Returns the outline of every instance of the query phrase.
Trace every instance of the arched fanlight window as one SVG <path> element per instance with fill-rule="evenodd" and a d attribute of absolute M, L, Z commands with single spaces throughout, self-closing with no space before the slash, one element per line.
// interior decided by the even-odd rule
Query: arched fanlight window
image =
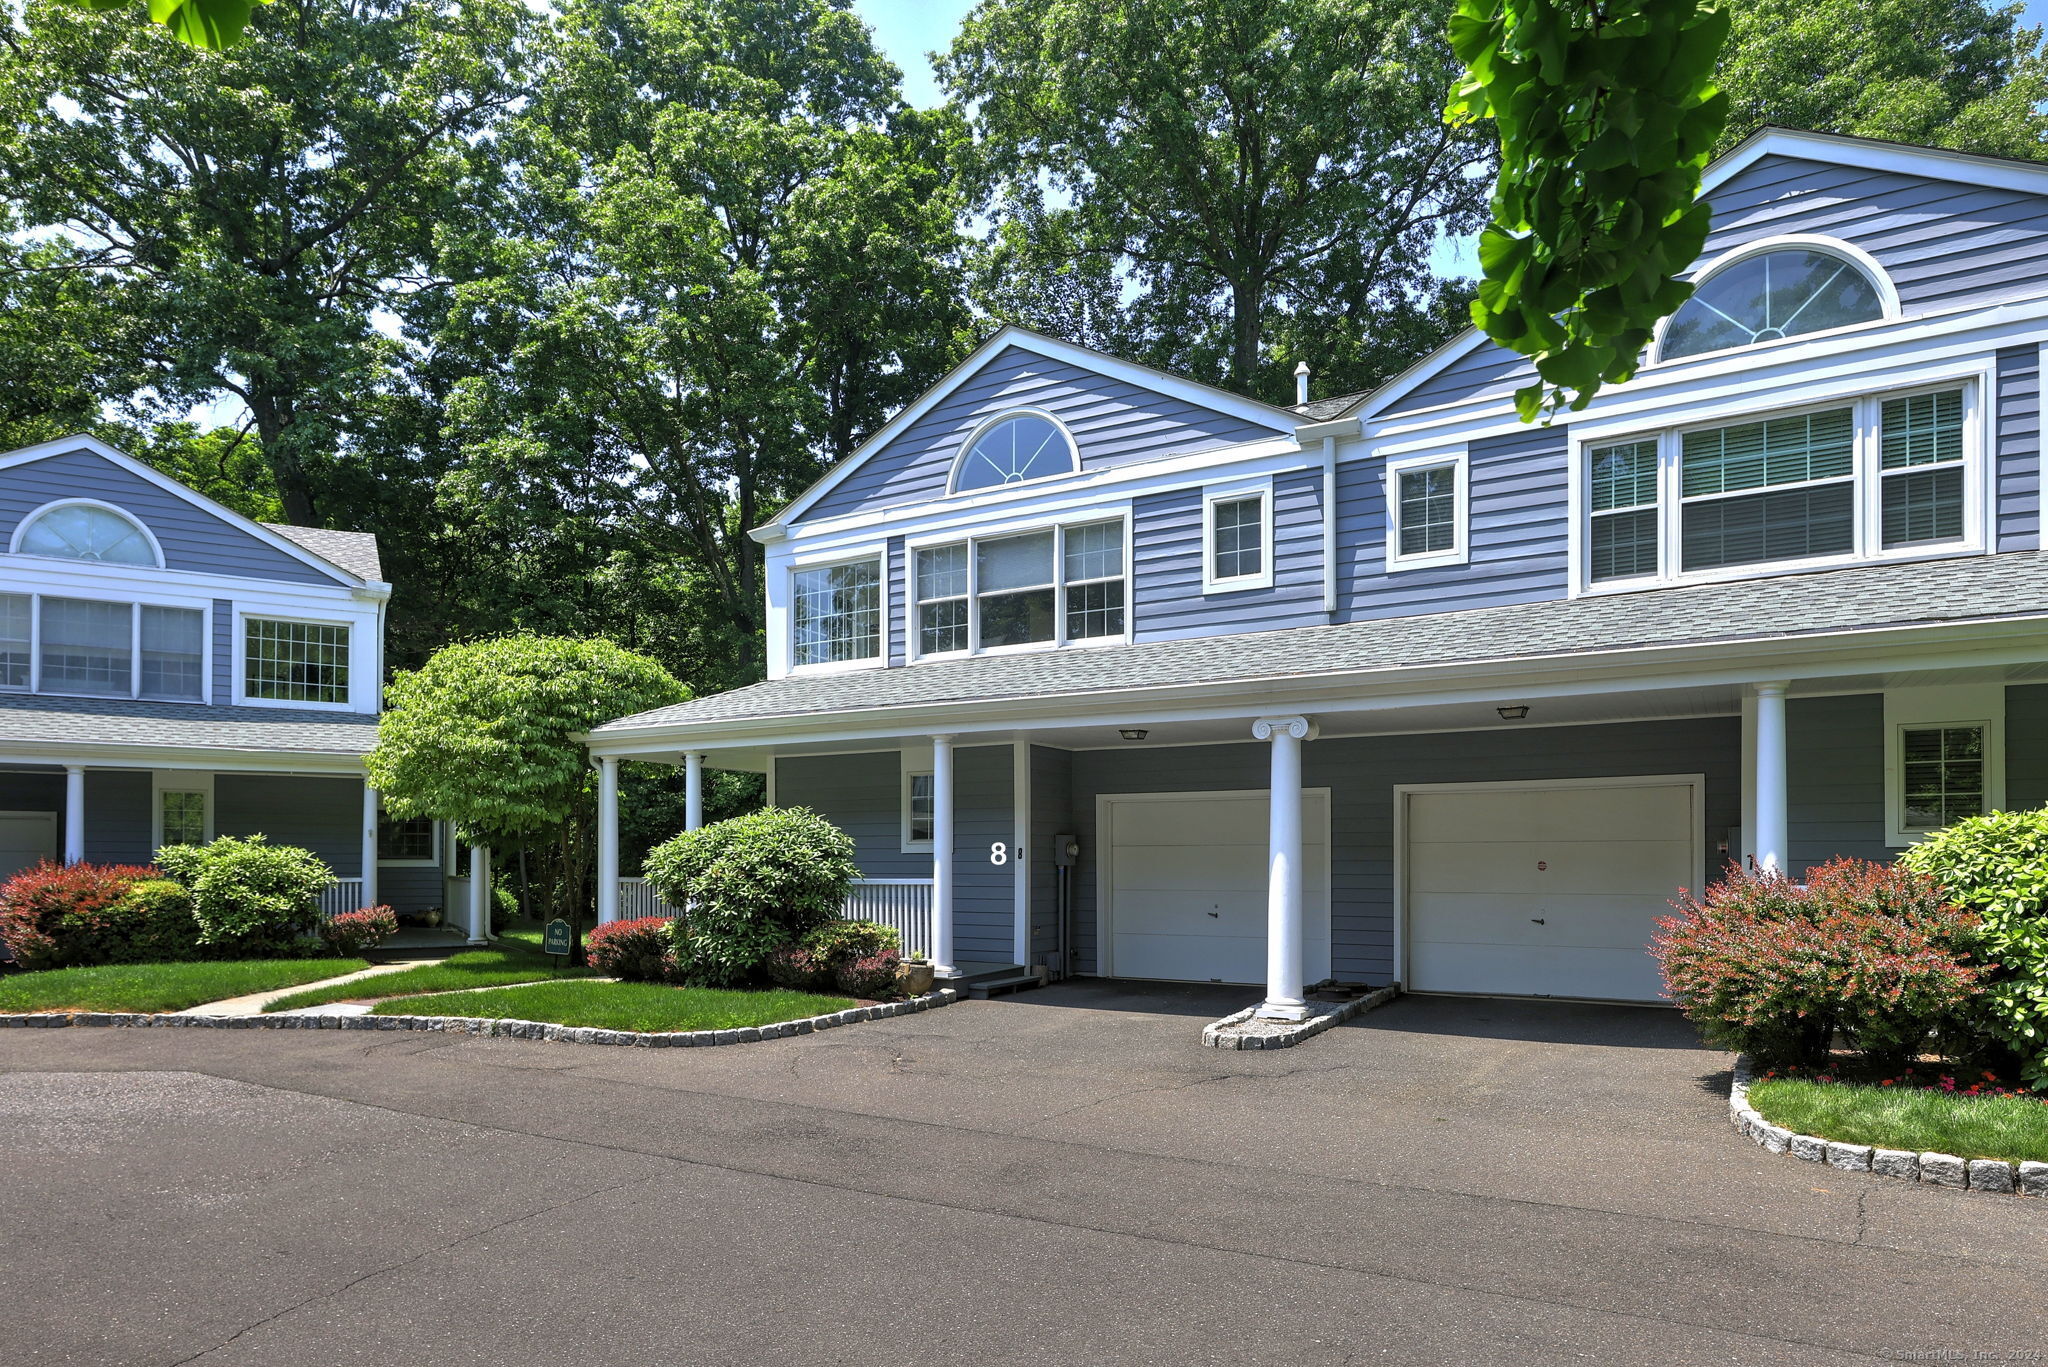
<path fill-rule="evenodd" d="M 1667 323 L 1659 356 L 1667 360 L 1751 345 L 1887 317 L 1886 301 L 1877 279 L 1848 256 L 1820 247 L 1791 245 L 1738 258 L 1711 271 Z"/>
<path fill-rule="evenodd" d="M 964 446 L 955 463 L 950 491 L 960 493 L 1075 473 L 1078 467 L 1075 447 L 1065 428 L 1049 415 L 1034 411 L 1021 411 L 996 418 L 974 431 Z"/>
<path fill-rule="evenodd" d="M 157 545 L 140 524 L 111 507 L 84 501 L 72 501 L 53 505 L 32 515 L 18 531 L 13 548 L 17 553 L 117 564 L 160 567 L 162 563 Z"/>

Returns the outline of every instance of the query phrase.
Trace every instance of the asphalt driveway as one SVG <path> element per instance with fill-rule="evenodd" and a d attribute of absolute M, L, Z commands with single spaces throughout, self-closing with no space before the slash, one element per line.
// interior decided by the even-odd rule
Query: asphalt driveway
<path fill-rule="evenodd" d="M 1701 1049 L 1678 1017 L 1654 1010 L 1405 999 L 1291 1052 L 1231 1053 L 1198 1047 L 1200 1024 L 1243 1002 L 1241 992 L 1082 983 L 814 1036 L 712 1051 L 644 1051 L 402 1034 L 75 1030 L 0 1033 L 0 1216 L 10 1273 L 0 1355 L 8 1364 L 707 1364 L 979 1361 L 1048 1363 L 1814 1363 L 2034 1359 L 2047 1344 L 2048 1205 L 1827 1170 L 1764 1154 L 1725 1127 L 1726 1056 Z"/>

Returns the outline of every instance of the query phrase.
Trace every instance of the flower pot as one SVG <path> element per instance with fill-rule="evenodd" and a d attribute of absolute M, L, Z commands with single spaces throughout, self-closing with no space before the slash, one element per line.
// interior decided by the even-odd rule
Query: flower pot
<path fill-rule="evenodd" d="M 923 995 L 932 989 L 935 972 L 932 964 L 926 963 L 905 963 L 899 966 L 898 981 L 903 991 L 910 996 Z"/>

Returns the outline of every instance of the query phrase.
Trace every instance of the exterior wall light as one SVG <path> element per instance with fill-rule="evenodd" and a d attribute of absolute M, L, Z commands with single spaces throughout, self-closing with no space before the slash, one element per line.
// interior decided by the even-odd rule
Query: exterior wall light
<path fill-rule="evenodd" d="M 1119 728 L 1119 734 L 1122 739 L 1129 741 L 1143 741 L 1149 733 L 1146 729 L 1138 728 Z"/>
<path fill-rule="evenodd" d="M 1504 720 L 1520 720 L 1526 718 L 1530 710 L 1527 705 L 1513 705 L 1511 706 L 1503 706 L 1496 709 L 1498 716 Z"/>

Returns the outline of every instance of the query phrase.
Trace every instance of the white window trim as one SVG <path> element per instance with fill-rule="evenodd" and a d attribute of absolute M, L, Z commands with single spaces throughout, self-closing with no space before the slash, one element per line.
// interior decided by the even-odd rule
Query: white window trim
<path fill-rule="evenodd" d="M 1385 567 L 1388 572 L 1437 567 L 1466 565 L 1469 561 L 1469 452 L 1462 449 L 1454 452 L 1434 452 L 1387 460 L 1383 474 L 1385 510 Z M 1402 474 L 1438 467 L 1452 467 L 1455 481 L 1453 545 L 1447 550 L 1404 555 L 1400 551 L 1400 483 Z"/>
<path fill-rule="evenodd" d="M 916 840 L 911 837 L 912 821 L 911 792 L 912 778 L 919 776 L 930 777 L 933 773 L 932 759 L 929 750 L 917 751 L 900 751 L 900 851 L 906 854 L 933 852 L 935 847 L 932 839 Z"/>
<path fill-rule="evenodd" d="M 1903 734 L 1909 729 L 1976 726 L 1984 727 L 1984 810 L 2003 810 L 2005 798 L 2005 683 L 1941 685 L 1886 690 L 1884 697 L 1885 844 L 1893 849 L 1909 846 L 1933 833 L 1932 829 L 1906 828 L 1904 822 Z"/>
<path fill-rule="evenodd" d="M 1573 597 L 1811 572 L 1854 565 L 1924 561 L 1984 554 L 1990 543 L 1992 433 L 1989 371 L 1978 365 L 1933 379 L 1878 390 L 1847 386 L 1844 391 L 1792 405 L 1655 426 L 1638 425 L 1594 430 L 1573 429 L 1569 445 L 1570 575 Z M 1855 549 L 1839 554 L 1682 572 L 1682 508 L 1679 461 L 1684 434 L 1846 407 L 1854 409 Z M 1961 388 L 1964 488 L 1963 536 L 1956 541 L 1917 543 L 1887 551 L 1881 546 L 1880 408 L 1885 401 Z M 1656 441 L 1658 448 L 1658 494 L 1659 568 L 1657 574 L 1594 582 L 1590 577 L 1591 521 L 1588 457 L 1590 450 L 1633 441 Z M 1837 479 L 1768 486 L 1772 490 L 1844 481 Z"/>
<path fill-rule="evenodd" d="M 791 675 L 827 674 L 878 667 L 887 663 L 892 627 L 892 589 L 888 549 L 886 545 L 875 545 L 856 552 L 791 563 L 785 572 L 786 636 Z M 878 613 L 876 654 L 854 660 L 799 663 L 795 634 L 797 623 L 795 580 L 800 574 L 862 563 L 876 565 L 878 573 Z"/>
<path fill-rule="evenodd" d="M 346 712 L 358 710 L 354 701 L 358 694 L 361 662 L 356 621 L 345 618 L 327 618 L 257 609 L 245 610 L 238 606 L 235 610 L 235 627 L 231 644 L 233 697 L 240 706 Z M 348 673 L 347 700 L 336 702 L 260 698 L 250 696 L 247 689 L 247 643 L 248 623 L 253 620 L 287 622 L 314 626 L 343 628 L 347 633 Z"/>
<path fill-rule="evenodd" d="M 1128 644 L 1132 639 L 1135 618 L 1134 555 L 1131 512 L 1127 506 L 1111 510 L 1071 514 L 985 529 L 933 535 L 906 542 L 904 584 L 906 661 L 911 663 L 986 655 L 1022 654 L 1055 649 L 1081 649 Z M 1044 531 L 1056 533 L 1053 556 L 1056 632 L 1052 640 L 986 648 L 979 643 L 979 585 L 974 543 Z M 1111 522 L 1120 524 L 1123 548 L 1124 628 L 1122 634 L 1074 639 L 1066 637 L 1065 592 L 1068 586 L 1065 571 L 1065 534 L 1070 528 Z M 919 550 L 960 544 L 967 544 L 969 647 L 965 650 L 927 653 L 921 652 L 921 617 L 917 592 L 916 556 Z"/>
<path fill-rule="evenodd" d="M 204 796 L 204 837 L 209 842 L 216 836 L 215 775 L 210 771 L 178 770 L 154 770 L 152 774 L 151 813 L 152 838 L 150 847 L 153 854 L 164 846 L 162 795 L 167 792 L 198 792 Z"/>
<path fill-rule="evenodd" d="M 378 815 L 380 824 L 377 839 L 378 856 L 376 860 L 378 867 L 414 867 L 441 868 L 444 862 L 444 822 L 435 819 L 431 823 L 434 854 L 427 858 L 387 858 L 381 854 L 381 825 L 387 815 L 380 802 Z"/>
<path fill-rule="evenodd" d="M 130 700 L 193 706 L 212 704 L 215 657 L 213 600 L 121 595 L 108 596 L 89 585 L 77 591 L 43 592 L 0 586 L 0 592 L 30 597 L 30 676 L 27 688 L 0 687 L 0 693 L 18 696 L 40 696 Z M 43 688 L 42 605 L 45 597 L 128 606 L 130 610 L 130 682 L 128 694 L 76 693 Z M 199 612 L 201 619 L 201 693 L 198 699 L 145 698 L 142 693 L 141 609 L 148 606 Z"/>
<path fill-rule="evenodd" d="M 1068 426 L 1049 410 L 1036 407 L 1019 407 L 1005 409 L 985 419 L 975 426 L 956 450 L 949 467 L 946 492 L 948 497 L 977 495 L 999 490 L 1026 488 L 1055 480 L 1071 478 L 1081 473 L 1078 446 Z M 1068 458 L 1068 469 L 1051 475 L 966 490 L 959 490 L 958 481 L 964 460 L 984 434 L 1003 422 L 1016 417 L 1035 417 L 1050 423 L 1064 441 Z"/>
<path fill-rule="evenodd" d="M 1824 329 L 1668 359 L 1663 353 L 1665 335 L 1675 311 L 1658 322 L 1644 370 L 1655 366 L 1680 365 L 1696 361 L 1729 358 L 1735 354 L 1778 345 L 1828 338 L 1857 329 L 1899 320 L 1904 314 L 1894 281 L 1880 263 L 1862 247 L 1834 237 L 1809 234 L 1781 234 L 1744 243 L 1717 256 L 1687 278 L 1696 285 L 1703 285 L 1715 275 L 1747 259 L 1779 251 L 1808 250 L 1835 256 L 1860 270 L 1871 284 L 1880 302 L 1881 318 Z"/>
<path fill-rule="evenodd" d="M 1274 495 L 1272 478 L 1268 476 L 1257 480 L 1205 487 L 1202 491 L 1202 593 L 1209 594 L 1271 588 L 1274 581 Z M 1256 498 L 1260 502 L 1260 568 L 1256 573 L 1218 578 L 1215 574 L 1215 510 L 1218 504 Z"/>
<path fill-rule="evenodd" d="M 126 509 L 107 501 L 84 497 L 68 497 L 48 502 L 32 510 L 21 518 L 9 540 L 8 552 L 38 560 L 71 563 L 124 565 L 128 569 L 167 568 L 163 549 L 152 529 L 140 518 Z M 112 513 L 136 528 L 143 536 L 156 560 L 153 567 L 129 565 L 124 562 L 105 562 L 65 556 L 45 556 L 20 550 L 21 543 L 32 526 L 46 514 L 67 507 L 89 507 Z"/>

